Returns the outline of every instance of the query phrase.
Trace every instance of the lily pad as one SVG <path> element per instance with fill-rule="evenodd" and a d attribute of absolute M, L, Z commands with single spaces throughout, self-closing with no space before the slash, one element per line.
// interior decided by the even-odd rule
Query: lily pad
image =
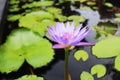
<path fill-rule="evenodd" d="M 104 5 L 111 8 L 114 6 L 110 3 L 106 2 Z"/>
<path fill-rule="evenodd" d="M 94 80 L 94 77 L 89 73 L 85 71 L 83 71 L 80 76 L 80 80 Z"/>
<path fill-rule="evenodd" d="M 116 17 L 120 17 L 120 13 L 116 13 L 115 15 Z"/>
<path fill-rule="evenodd" d="M 62 22 L 66 21 L 67 19 L 67 17 L 65 16 L 56 14 L 55 17 L 57 19 Z"/>
<path fill-rule="evenodd" d="M 114 36 L 107 38 L 96 43 L 94 47 L 93 45 L 92 51 L 94 52 L 92 54 L 99 58 L 108 58 L 118 56 L 120 53 L 120 37 Z"/>
<path fill-rule="evenodd" d="M 116 22 L 120 22 L 120 17 L 118 17 L 114 19 Z"/>
<path fill-rule="evenodd" d="M 49 7 L 45 9 L 47 11 L 53 14 L 61 14 L 62 12 L 63 11 L 59 8 L 53 7 Z"/>
<path fill-rule="evenodd" d="M 81 58 L 84 62 L 85 61 L 87 60 L 89 56 L 87 52 L 83 50 L 78 50 L 78 51 L 74 53 L 74 57 L 78 62 Z"/>
<path fill-rule="evenodd" d="M 11 22 L 18 20 L 23 16 L 19 14 L 17 15 L 9 15 L 7 19 L 9 21 L 13 21 Z"/>
<path fill-rule="evenodd" d="M 72 15 L 73 16 L 69 16 L 68 19 L 68 20 L 72 20 L 76 22 L 84 22 L 85 20 L 86 19 L 82 16 Z"/>
<path fill-rule="evenodd" d="M 33 3 L 32 5 L 37 7 L 40 6 L 52 6 L 53 5 L 53 1 L 45 1 L 41 2 L 43 1 L 39 2 L 41 1 L 36 2 L 38 1 L 34 2 Z"/>
<path fill-rule="evenodd" d="M 92 6 L 96 5 L 96 2 L 92 2 L 88 1 L 87 4 L 87 5 Z"/>
<path fill-rule="evenodd" d="M 45 80 L 41 77 L 37 77 L 36 75 L 25 75 L 17 79 L 14 80 Z"/>
<path fill-rule="evenodd" d="M 98 65 L 94 65 L 91 69 L 91 73 L 92 75 L 97 74 L 98 79 L 99 78 L 103 77 L 106 73 L 106 67 L 105 66 L 101 64 L 96 64 Z"/>
<path fill-rule="evenodd" d="M 118 55 L 115 59 L 114 65 L 115 69 L 118 69 L 116 70 L 120 71 L 120 55 Z"/>
<path fill-rule="evenodd" d="M 54 24 L 55 23 L 53 19 L 54 19 L 53 15 L 47 12 L 43 11 L 37 11 L 39 12 L 34 12 L 30 13 L 25 16 L 24 15 L 21 19 L 20 17 L 19 24 L 19 26 L 22 27 L 24 27 L 32 30 L 41 34 L 42 35 L 44 35 L 47 30 L 46 29 L 50 24 Z M 47 22 L 44 21 L 47 20 Z M 46 23 L 41 23 L 44 22 Z"/>
<path fill-rule="evenodd" d="M 107 37 L 111 35 L 114 35 L 116 32 L 118 28 L 117 25 L 110 22 L 98 22 L 100 23 L 96 26 L 94 26 L 94 30 L 96 31 L 96 35 L 95 38 L 98 39 L 102 38 L 103 34 L 106 38 Z"/>
<path fill-rule="evenodd" d="M 25 60 L 32 66 L 35 68 L 41 67 L 46 65 L 52 60 L 54 55 L 54 51 L 53 51 L 51 43 L 47 40 L 43 38 L 39 35 L 29 30 L 25 29 L 21 29 L 17 30 L 14 30 L 8 37 L 6 41 L 0 48 L 0 72 L 4 72 L 9 73 L 12 71 L 17 71 L 22 65 Z"/>

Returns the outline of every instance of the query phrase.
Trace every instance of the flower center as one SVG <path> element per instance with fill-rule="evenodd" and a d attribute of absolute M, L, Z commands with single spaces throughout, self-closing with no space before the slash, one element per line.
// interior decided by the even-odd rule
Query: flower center
<path fill-rule="evenodd" d="M 66 32 L 64 33 L 63 33 L 62 37 L 69 40 L 73 38 L 73 35 L 67 32 Z"/>

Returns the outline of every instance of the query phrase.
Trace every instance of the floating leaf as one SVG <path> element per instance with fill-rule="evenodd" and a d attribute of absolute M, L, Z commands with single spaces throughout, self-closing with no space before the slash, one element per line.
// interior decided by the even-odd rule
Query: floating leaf
<path fill-rule="evenodd" d="M 80 7 L 80 10 L 90 10 L 91 8 L 87 6 L 84 6 Z"/>
<path fill-rule="evenodd" d="M 114 19 L 116 22 L 120 22 L 120 18 L 119 17 Z"/>
<path fill-rule="evenodd" d="M 78 50 L 78 51 L 74 53 L 74 58 L 78 61 L 82 58 L 83 61 L 86 61 L 87 60 L 89 56 L 87 52 L 83 50 Z"/>
<path fill-rule="evenodd" d="M 115 60 L 114 64 L 115 70 L 116 68 L 119 72 L 120 70 L 120 55 L 116 57 Z"/>
<path fill-rule="evenodd" d="M 15 4 L 19 4 L 21 2 L 18 0 L 11 0 L 9 3 L 9 4 L 14 5 Z"/>
<path fill-rule="evenodd" d="M 89 73 L 85 71 L 83 71 L 80 76 L 80 80 L 94 80 L 93 76 Z"/>
<path fill-rule="evenodd" d="M 85 20 L 86 19 L 82 16 L 72 15 L 73 16 L 69 16 L 68 19 L 68 20 L 72 20 L 76 22 L 84 22 Z"/>
<path fill-rule="evenodd" d="M 120 13 L 116 13 L 115 15 L 116 17 L 120 17 Z"/>
<path fill-rule="evenodd" d="M 47 11 L 53 14 L 61 14 L 62 12 L 63 11 L 59 8 L 53 7 L 49 7 L 45 9 Z"/>
<path fill-rule="evenodd" d="M 22 15 L 18 14 L 19 15 L 9 15 L 7 19 L 9 21 L 14 21 L 19 20 L 20 17 L 21 19 Z"/>
<path fill-rule="evenodd" d="M 96 2 L 89 2 L 91 1 L 87 2 L 87 5 L 91 6 L 96 5 Z"/>
<path fill-rule="evenodd" d="M 52 47 L 52 46 L 48 40 L 44 39 L 39 35 L 29 30 L 23 29 L 18 29 L 20 30 L 16 30 L 11 33 L 7 39 L 7 40 L 0 48 L 0 72 L 4 72 L 9 73 L 12 71 L 14 71 L 18 70 L 25 60 L 32 66 L 35 68 L 41 67 L 46 65 L 53 59 L 54 53 Z"/>
<path fill-rule="evenodd" d="M 56 18 L 61 22 L 68 20 L 67 19 L 67 17 L 62 15 L 55 15 Z"/>
<path fill-rule="evenodd" d="M 46 31 L 46 29 L 50 24 L 54 24 L 53 18 L 54 19 L 53 15 L 47 12 L 43 11 L 38 11 L 40 12 L 34 12 L 30 13 L 23 17 L 19 20 L 19 26 L 21 27 L 25 27 L 39 33 L 42 35 L 44 35 Z M 46 21 L 47 19 L 47 23 Z M 45 23 L 42 23 L 43 22 Z"/>
<path fill-rule="evenodd" d="M 14 8 L 10 8 L 9 11 L 12 12 L 16 12 L 20 10 L 20 8 L 16 7 Z"/>
<path fill-rule="evenodd" d="M 97 56 L 99 58 L 108 58 L 116 56 L 120 54 L 120 37 L 115 36 L 111 36 L 113 37 L 110 37 L 104 40 L 102 40 L 95 44 L 95 46 L 93 46 L 92 51 L 93 51 L 93 55 Z"/>
<path fill-rule="evenodd" d="M 0 72 L 4 73 L 2 72 L 10 73 L 12 71 L 16 71 L 20 68 L 24 61 L 24 58 L 19 55 L 22 54 L 18 51 L 17 51 L 13 53 L 13 52 L 6 49 L 5 46 L 2 46 L 0 49 Z"/>
<path fill-rule="evenodd" d="M 94 65 L 91 69 L 91 73 L 92 75 L 97 74 L 98 79 L 99 78 L 103 77 L 106 73 L 106 67 L 105 66 L 101 64 L 96 64 L 98 65 Z"/>
<path fill-rule="evenodd" d="M 99 38 L 103 36 L 101 35 L 105 35 L 105 37 L 109 36 L 110 35 L 114 35 L 116 32 L 118 27 L 116 26 L 118 25 L 108 22 L 101 22 L 96 26 L 94 28 L 96 32 L 97 33 L 96 38 Z M 98 35 L 99 33 L 99 37 Z"/>
<path fill-rule="evenodd" d="M 14 80 L 45 80 L 41 77 L 37 77 L 36 75 L 25 75 L 20 78 Z"/>
<path fill-rule="evenodd" d="M 33 6 L 39 7 L 38 6 L 52 6 L 53 5 L 53 1 L 43 1 L 43 2 L 42 1 L 40 2 L 40 1 L 33 2 Z M 37 5 L 37 6 L 36 5 Z"/>
<path fill-rule="evenodd" d="M 82 3 L 83 3 L 87 1 L 88 0 L 79 0 L 81 4 Z"/>
<path fill-rule="evenodd" d="M 104 5 L 111 8 L 114 6 L 110 3 L 106 2 Z"/>

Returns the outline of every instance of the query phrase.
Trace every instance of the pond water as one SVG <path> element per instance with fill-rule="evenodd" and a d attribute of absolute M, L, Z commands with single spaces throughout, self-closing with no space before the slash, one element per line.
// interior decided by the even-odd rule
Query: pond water
<path fill-rule="evenodd" d="M 104 64 L 106 66 L 107 70 L 107 72 L 105 76 L 99 79 L 98 79 L 95 74 L 94 78 L 95 76 L 95 80 L 120 80 L 120 72 L 116 71 L 113 67 L 113 64 L 114 58 L 104 59 L 99 59 L 92 55 L 92 51 L 91 48 L 93 47 L 89 46 L 87 47 L 77 47 L 74 49 L 70 51 L 69 58 L 69 72 L 71 76 L 72 80 L 80 80 L 80 75 L 82 71 L 85 71 L 90 72 L 90 69 L 93 65 L 98 64 Z M 50 63 L 49 64 L 48 66 L 43 66 L 45 67 L 39 68 L 34 70 L 35 74 L 39 76 L 43 76 L 45 79 L 46 80 L 64 80 L 64 50 L 62 49 L 58 50 L 55 50 L 55 56 L 54 60 Z M 30 70 L 31 66 L 30 66 L 25 62 L 24 64 L 18 71 L 10 73 L 11 74 L 0 74 L 0 80 L 12 80 L 16 78 L 20 77 L 25 74 L 30 74 Z M 80 49 L 83 49 L 88 52 L 89 55 L 89 59 L 85 62 L 81 61 L 83 60 L 77 61 L 75 60 L 73 56 L 74 52 Z M 7 22 L 6 25 L 7 26 L 4 33 L 5 36 L 3 36 L 3 43 L 5 40 L 7 35 L 14 29 L 18 27 L 17 23 L 19 22 L 17 20 L 16 22 L 12 22 L 12 23 Z M 91 17 L 88 16 L 89 20 L 91 19 L 91 22 L 90 20 L 89 22 L 89 26 L 92 26 L 97 24 L 100 19 L 100 16 L 99 15 L 95 17 L 94 15 Z M 94 38 L 95 34 L 96 33 L 91 30 L 90 34 L 85 38 L 85 40 L 93 43 L 97 42 L 96 38 L 95 40 Z M 65 13 L 66 15 L 70 15 L 69 13 Z M 96 15 L 99 13 L 95 12 L 95 16 Z M 95 18 L 94 22 L 92 19 Z M 92 15 L 91 13 L 88 15 Z M 120 33 L 119 31 L 118 34 Z M 77 14 L 79 14 L 78 12 Z M 84 12 L 83 13 L 84 15 Z"/>

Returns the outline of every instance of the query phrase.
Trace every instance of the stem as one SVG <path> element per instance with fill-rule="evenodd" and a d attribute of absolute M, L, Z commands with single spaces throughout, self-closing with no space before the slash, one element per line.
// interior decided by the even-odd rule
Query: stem
<path fill-rule="evenodd" d="M 31 67 L 29 67 L 31 75 L 34 75 L 34 73 Z"/>
<path fill-rule="evenodd" d="M 68 49 L 65 49 L 65 59 L 64 72 L 64 80 L 68 80 L 68 74 L 69 76 L 68 69 Z"/>

